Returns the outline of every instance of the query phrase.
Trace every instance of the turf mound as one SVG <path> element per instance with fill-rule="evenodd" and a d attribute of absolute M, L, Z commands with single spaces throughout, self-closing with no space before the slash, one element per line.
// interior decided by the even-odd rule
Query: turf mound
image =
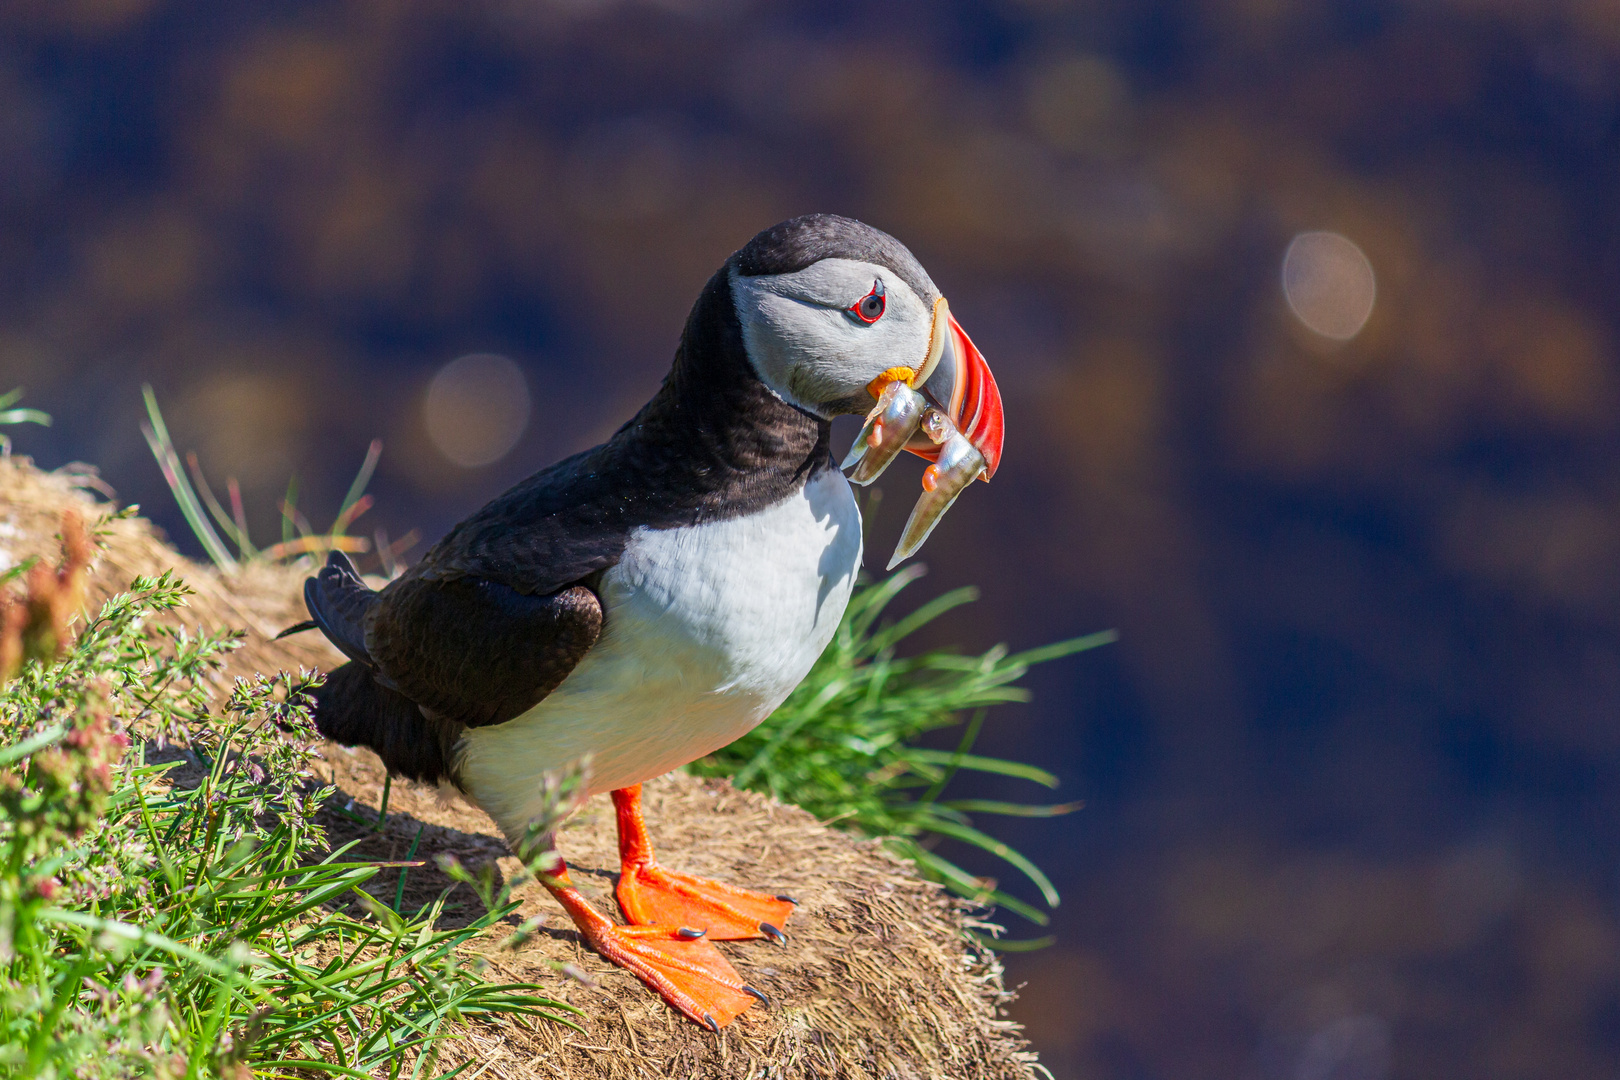
<path fill-rule="evenodd" d="M 820 824 L 803 811 L 715 781 L 674 774 L 646 786 L 646 811 L 662 861 L 671 867 L 799 898 L 785 947 L 758 941 L 720 944 L 741 974 L 772 998 L 773 1008 L 751 1010 L 716 1037 L 682 1020 L 635 980 L 582 948 L 578 936 L 545 891 L 531 884 L 520 890 L 521 916 L 550 915 L 542 931 L 516 952 L 487 951 L 498 977 L 547 983 L 548 992 L 583 1010 L 583 1034 L 553 1023 L 470 1023 L 441 1048 L 441 1068 L 471 1062 L 461 1076 L 606 1078 L 673 1077 L 1023 1078 L 1039 1067 L 1000 1008 L 1009 1000 L 997 961 L 963 936 L 973 923 L 960 905 L 871 842 L 862 842 Z M 138 517 L 108 522 L 88 590 L 92 604 L 120 590 L 135 576 L 175 567 L 197 593 L 183 615 L 192 626 L 245 628 L 248 636 L 228 668 L 233 675 L 333 665 L 340 657 L 313 634 L 276 642 L 273 634 L 304 617 L 299 597 L 305 569 L 256 562 L 229 576 L 185 560 Z M 431 860 L 447 853 L 470 865 L 493 862 L 503 875 L 518 869 L 491 822 L 479 810 L 429 789 L 394 784 L 382 828 L 364 829 L 352 816 L 376 820 L 385 778 L 374 754 L 333 746 L 324 753 L 329 778 L 340 792 L 326 818 L 333 841 L 363 840 L 356 852 L 380 860 L 427 859 L 403 881 L 405 904 L 414 909 L 452 885 Z M 75 507 L 92 523 L 112 508 L 96 499 L 92 475 L 82 471 L 41 472 L 22 459 L 0 459 L 0 570 L 34 554 L 53 559 L 62 511 Z M 560 845 L 579 887 L 606 911 L 616 912 L 612 891 L 617 861 L 611 806 L 597 798 L 564 829 Z M 481 909 L 464 886 L 451 896 L 446 920 L 468 919 Z M 372 883 L 391 903 L 401 883 L 389 870 Z M 571 964 L 595 982 L 590 985 L 558 975 L 557 964 Z"/>

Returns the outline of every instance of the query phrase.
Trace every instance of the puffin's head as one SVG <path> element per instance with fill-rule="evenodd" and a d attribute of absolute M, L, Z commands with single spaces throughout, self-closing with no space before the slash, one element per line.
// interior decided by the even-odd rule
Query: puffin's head
<path fill-rule="evenodd" d="M 907 248 L 888 234 L 853 219 L 826 214 L 797 217 L 761 232 L 727 263 L 748 356 L 762 380 L 784 401 L 822 417 L 869 412 L 888 382 L 900 381 L 918 390 L 944 410 L 985 456 L 987 480 L 999 464 L 1002 433 L 1001 400 L 988 366 L 957 323 L 932 280 Z"/>
<path fill-rule="evenodd" d="M 849 218 L 818 213 L 795 218 L 761 232 L 727 262 L 731 289 L 749 358 L 761 380 L 784 401 L 818 416 L 869 413 L 868 425 L 856 447 L 846 465 L 870 458 L 854 475 L 862 483 L 875 478 L 902 447 L 935 463 L 924 476 L 925 494 L 914 512 L 895 562 L 917 548 L 955 496 L 972 478 L 990 479 L 999 464 L 1002 447 L 1002 404 L 993 376 L 924 269 L 906 247 L 886 233 Z M 909 426 L 896 435 L 896 420 Z M 896 382 L 904 385 L 883 395 Z"/>

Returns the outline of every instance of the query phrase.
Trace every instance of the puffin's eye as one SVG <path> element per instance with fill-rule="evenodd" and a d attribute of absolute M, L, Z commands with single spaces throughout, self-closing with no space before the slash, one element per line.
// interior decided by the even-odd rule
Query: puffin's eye
<path fill-rule="evenodd" d="M 884 289 L 881 280 L 876 280 L 871 291 L 859 301 L 848 309 L 854 316 L 862 322 L 869 325 L 876 322 L 884 313 L 886 305 Z"/>

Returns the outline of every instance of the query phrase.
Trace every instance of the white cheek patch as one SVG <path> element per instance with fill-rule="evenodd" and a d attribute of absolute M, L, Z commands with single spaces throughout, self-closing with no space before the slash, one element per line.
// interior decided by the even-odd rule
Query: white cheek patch
<path fill-rule="evenodd" d="M 760 377 L 783 401 L 824 416 L 832 406 L 856 397 L 883 371 L 898 365 L 920 367 L 926 355 L 930 327 L 929 310 L 910 287 L 885 268 L 853 260 L 825 259 L 795 274 L 749 277 L 732 273 L 732 291 L 748 353 Z M 865 297 L 880 280 L 885 294 L 885 313 L 869 325 L 847 310 Z"/>

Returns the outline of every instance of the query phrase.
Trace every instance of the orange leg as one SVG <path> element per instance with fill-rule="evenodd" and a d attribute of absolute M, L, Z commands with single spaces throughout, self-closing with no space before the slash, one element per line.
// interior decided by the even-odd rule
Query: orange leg
<path fill-rule="evenodd" d="M 703 939 L 703 933 L 674 925 L 617 926 L 592 907 L 572 886 L 565 866 L 560 866 L 554 874 L 545 875 L 544 883 L 570 916 L 588 946 L 610 962 L 633 973 L 689 1019 L 716 1032 L 757 1001 L 767 1002 L 763 994 L 746 983 L 713 944 Z"/>
<path fill-rule="evenodd" d="M 611 792 L 617 815 L 622 870 L 616 895 L 627 919 L 631 924 L 675 926 L 693 933 L 701 931 L 710 940 L 734 940 L 768 936 L 780 942 L 786 941 L 781 929 L 796 903 L 791 898 L 757 893 L 711 880 L 666 870 L 656 864 L 642 813 L 640 784 Z"/>

